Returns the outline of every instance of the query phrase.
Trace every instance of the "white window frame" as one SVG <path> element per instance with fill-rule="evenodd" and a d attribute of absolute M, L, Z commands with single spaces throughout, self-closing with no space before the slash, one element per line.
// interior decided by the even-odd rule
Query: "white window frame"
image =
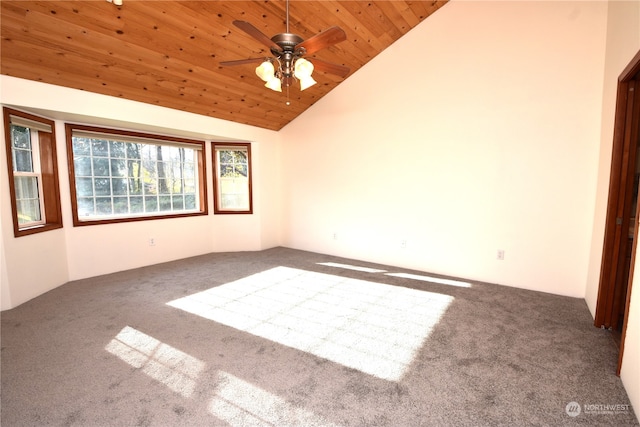
<path fill-rule="evenodd" d="M 12 129 L 10 131 L 13 138 L 13 126 L 20 126 L 29 129 L 30 143 L 30 152 L 32 172 L 18 171 L 15 153 L 18 150 L 27 151 L 13 147 L 13 140 L 11 144 L 14 184 L 15 185 L 16 178 L 25 177 L 35 177 L 38 191 L 38 202 L 40 214 L 40 219 L 36 221 L 20 222 L 20 211 L 17 212 L 19 228 L 21 230 L 40 226 L 46 224 L 46 213 L 44 203 L 40 155 L 39 135 L 37 127 L 28 120 L 15 116 L 11 116 L 11 121 L 10 125 Z M 16 194 L 16 209 L 18 209 L 19 201 L 24 199 L 18 199 Z"/>

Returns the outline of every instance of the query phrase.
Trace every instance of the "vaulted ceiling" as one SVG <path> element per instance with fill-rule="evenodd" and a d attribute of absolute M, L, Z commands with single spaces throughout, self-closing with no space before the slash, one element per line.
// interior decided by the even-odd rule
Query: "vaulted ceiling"
<path fill-rule="evenodd" d="M 1 74 L 109 95 L 274 130 L 282 128 L 377 55 L 445 4 L 448 0 L 410 1 L 365 1 L 353 0 L 291 1 L 289 5 L 289 31 L 307 39 L 332 26 L 340 26 L 346 33 L 346 40 L 305 57 L 313 62 L 314 58 L 348 67 L 351 71 L 345 78 L 317 70 L 312 74 L 318 83 L 302 92 L 295 84 L 281 93 L 268 90 L 255 73 L 256 63 L 222 68 L 220 62 L 240 59 L 272 56 L 270 49 L 232 24 L 234 20 L 247 21 L 269 37 L 286 31 L 286 2 L 282 0 L 256 1 L 157 1 L 123 0 L 121 7 L 106 1 L 19 1 L 1 0 L 0 4 L 1 36 Z"/>

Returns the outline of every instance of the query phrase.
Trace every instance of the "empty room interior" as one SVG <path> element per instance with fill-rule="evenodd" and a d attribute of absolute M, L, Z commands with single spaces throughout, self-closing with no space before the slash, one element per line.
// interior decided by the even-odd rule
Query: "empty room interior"
<path fill-rule="evenodd" d="M 640 286 L 635 279 L 640 136 L 640 1 L 132 1 L 1 1 L 0 102 L 3 108 L 0 189 L 1 425 L 394 426 L 437 425 L 639 425 L 640 397 Z"/>

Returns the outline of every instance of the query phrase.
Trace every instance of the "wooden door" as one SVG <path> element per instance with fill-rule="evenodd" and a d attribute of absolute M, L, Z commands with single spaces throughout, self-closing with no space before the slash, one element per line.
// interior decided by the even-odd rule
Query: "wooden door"
<path fill-rule="evenodd" d="M 605 235 L 599 288 L 595 319 L 595 326 L 621 331 L 619 369 L 624 347 L 624 341 L 633 274 L 633 268 L 638 238 L 638 188 L 640 176 L 637 159 L 640 155 L 638 138 L 640 133 L 640 51 L 619 77 L 615 117 L 613 149 L 608 203 L 605 230 Z"/>

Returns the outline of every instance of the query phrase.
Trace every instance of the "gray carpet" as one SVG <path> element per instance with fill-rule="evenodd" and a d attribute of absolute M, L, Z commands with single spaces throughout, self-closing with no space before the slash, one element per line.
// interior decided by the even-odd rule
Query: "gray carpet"
<path fill-rule="evenodd" d="M 618 353 L 609 332 L 595 328 L 584 300 L 474 282 L 440 280 L 418 272 L 283 248 L 257 252 L 212 254 L 68 283 L 1 315 L 1 426 L 72 426 L 451 426 L 586 425 L 639 426 L 619 378 L 615 374 Z M 348 266 L 369 267 L 364 272 Z"/>

